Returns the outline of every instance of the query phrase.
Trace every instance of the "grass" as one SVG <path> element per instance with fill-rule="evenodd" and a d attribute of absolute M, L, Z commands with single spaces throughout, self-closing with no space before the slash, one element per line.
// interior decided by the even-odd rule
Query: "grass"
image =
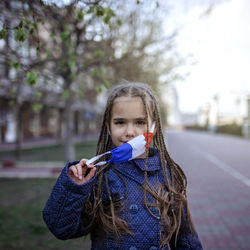
<path fill-rule="evenodd" d="M 48 198 L 56 179 L 7 179 L 1 178 L 0 183 L 0 249 L 6 249 L 10 250 L 15 249 L 21 250 L 38 249 L 63 249 L 67 250 L 72 249 L 76 250 L 79 249 L 83 250 L 90 249 L 90 240 L 82 238 L 64 241 L 56 239 L 49 231 L 43 221 L 42 216 L 42 210 Z"/>
<path fill-rule="evenodd" d="M 20 160 L 25 161 L 63 161 L 65 160 L 64 153 L 64 147 L 61 145 L 55 145 L 53 146 L 47 146 L 39 147 L 31 149 L 23 149 L 21 152 Z M 83 143 L 75 144 L 76 158 L 74 159 L 80 159 L 84 157 L 88 158 L 94 156 L 94 155 L 96 151 L 96 141 L 90 141 Z M 0 161 L 2 161 L 5 159 L 15 159 L 15 152 L 13 151 L 10 151 L 6 152 L 0 152 Z"/>
<path fill-rule="evenodd" d="M 90 240 L 82 238 L 63 241 L 55 238 L 49 231 L 43 221 L 42 216 L 42 211 L 49 196 L 56 179 L 10 179 L 0 178 L 0 249 L 37 250 L 42 249 L 75 250 L 79 249 L 83 250 L 90 249 Z M 27 161 L 64 161 L 64 150 L 63 146 L 57 145 L 22 150 L 20 160 Z M 96 147 L 96 141 L 89 141 L 87 142 L 75 145 L 76 159 L 80 159 L 84 157 L 88 158 L 95 155 Z M 14 159 L 15 155 L 14 152 L 0 152 L 0 161 L 6 159 Z"/>

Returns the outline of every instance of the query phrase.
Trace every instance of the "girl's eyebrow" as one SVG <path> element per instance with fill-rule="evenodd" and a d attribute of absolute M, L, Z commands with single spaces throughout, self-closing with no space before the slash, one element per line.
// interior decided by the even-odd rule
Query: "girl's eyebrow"
<path fill-rule="evenodd" d="M 147 118 L 145 117 L 139 117 L 134 120 L 145 120 L 146 122 Z"/>
<path fill-rule="evenodd" d="M 128 120 L 126 118 L 118 117 L 112 119 L 115 121 L 120 120 Z M 133 120 L 141 120 L 146 121 L 147 120 L 146 117 L 138 117 Z"/>

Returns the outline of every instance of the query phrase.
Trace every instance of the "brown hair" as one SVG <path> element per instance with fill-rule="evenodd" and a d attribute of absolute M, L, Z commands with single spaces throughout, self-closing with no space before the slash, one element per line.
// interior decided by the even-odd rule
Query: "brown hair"
<path fill-rule="evenodd" d="M 146 155 L 143 190 L 144 192 L 144 202 L 149 213 L 155 217 L 149 208 L 150 205 L 159 208 L 161 224 L 165 232 L 161 234 L 161 246 L 167 244 L 170 240 L 176 242 L 179 233 L 191 232 L 195 232 L 187 204 L 186 194 L 187 180 L 185 174 L 179 166 L 170 156 L 166 148 L 162 131 L 158 103 L 154 93 L 148 85 L 140 83 L 124 83 L 115 87 L 111 92 L 108 98 L 105 110 L 97 148 L 97 155 L 110 150 L 114 147 L 106 125 L 106 123 L 110 123 L 112 107 L 115 99 L 122 96 L 140 97 L 142 101 L 146 115 L 149 115 L 156 124 L 156 133 L 153 139 L 153 147 L 158 149 L 160 153 L 160 159 L 161 165 L 164 175 L 164 183 L 159 184 L 157 190 L 150 185 L 147 180 L 147 170 L 149 149 L 147 149 Z M 89 222 L 89 231 L 96 230 L 100 230 L 104 233 L 111 233 L 118 237 L 123 234 L 132 234 L 129 230 L 128 223 L 119 217 L 120 202 L 113 199 L 109 190 L 108 179 L 108 172 L 112 164 L 108 164 L 99 168 L 97 173 L 98 179 L 98 183 L 97 188 L 93 187 L 92 198 L 89 198 L 85 206 L 84 213 L 88 214 Z M 104 182 L 109 195 L 110 202 L 106 204 L 102 202 L 103 184 Z M 152 196 L 156 202 L 152 203 L 147 202 L 147 194 Z M 180 232 L 181 220 L 185 219 L 187 225 L 183 225 L 184 231 Z M 170 181 L 167 172 L 168 165 L 170 176 Z M 117 175 L 123 180 L 117 171 Z M 147 132 L 149 131 L 147 121 Z"/>

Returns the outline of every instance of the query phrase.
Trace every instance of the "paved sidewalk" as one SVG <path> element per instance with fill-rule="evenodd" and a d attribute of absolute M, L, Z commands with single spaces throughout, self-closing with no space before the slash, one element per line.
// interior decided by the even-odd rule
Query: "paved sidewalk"
<path fill-rule="evenodd" d="M 22 149 L 25 149 L 38 147 L 52 145 L 62 144 L 64 140 L 57 138 L 46 137 L 42 138 L 29 140 L 22 142 Z M 80 142 L 87 141 L 91 140 L 98 139 L 98 134 L 94 133 L 90 134 L 88 134 L 80 136 L 75 136 L 73 139 L 74 143 L 78 143 Z M 0 143 L 0 152 L 12 151 L 15 150 L 15 143 Z"/>
<path fill-rule="evenodd" d="M 65 164 L 65 162 L 25 162 L 19 161 L 21 162 L 16 162 L 14 166 L 3 167 L 1 163 L 0 170 L 0 178 L 57 178 Z"/>
<path fill-rule="evenodd" d="M 63 161 L 59 162 L 45 162 L 17 161 L 17 162 L 10 160 L 7 164 L 0 161 L 0 178 L 57 178 L 65 164 Z M 47 137 L 45 138 L 41 138 L 37 140 L 30 140 L 22 142 L 22 149 L 28 149 L 45 146 L 61 144 L 62 142 L 60 139 Z M 78 143 L 84 141 L 96 140 L 99 136 L 95 133 L 89 134 L 82 136 L 78 136 L 74 137 L 74 143 Z M 15 143 L 0 143 L 0 152 L 6 152 L 15 150 Z M 3 166 L 8 165 L 10 166 Z"/>

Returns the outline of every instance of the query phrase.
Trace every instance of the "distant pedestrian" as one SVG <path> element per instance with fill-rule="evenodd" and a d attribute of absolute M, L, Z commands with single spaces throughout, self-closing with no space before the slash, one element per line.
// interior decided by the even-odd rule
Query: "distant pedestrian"
<path fill-rule="evenodd" d="M 165 145 L 162 131 L 158 106 L 156 97 L 148 85 L 136 83 L 126 83 L 117 86 L 112 90 L 108 98 L 97 148 L 97 154 L 102 156 L 103 161 L 99 161 L 99 156 L 91 160 L 83 159 L 79 161 L 69 162 L 64 168 L 55 185 L 43 211 L 43 217 L 48 227 L 55 236 L 60 239 L 76 238 L 91 233 L 92 249 L 128 249 L 132 250 L 141 249 L 203 249 L 194 228 L 188 207 L 186 194 L 187 184 L 186 177 L 179 165 L 170 157 Z M 153 148 L 148 146 L 153 136 Z"/>

